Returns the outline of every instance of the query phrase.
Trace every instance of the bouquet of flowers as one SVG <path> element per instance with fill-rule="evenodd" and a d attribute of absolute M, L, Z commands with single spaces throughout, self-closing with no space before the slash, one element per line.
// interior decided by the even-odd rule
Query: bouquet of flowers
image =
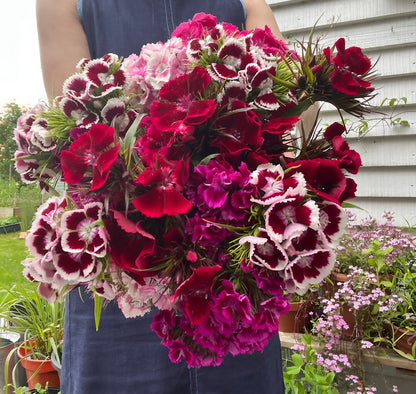
<path fill-rule="evenodd" d="M 62 299 L 70 290 L 80 286 L 86 286 L 95 297 L 97 308 L 105 300 L 115 300 L 126 317 L 141 316 L 154 307 L 160 309 L 151 326 L 168 349 L 172 362 L 184 360 L 191 366 L 220 365 L 225 355 L 262 351 L 269 339 L 278 333 L 279 317 L 288 310 L 288 297 L 292 293 L 304 294 L 310 285 L 319 283 L 331 272 L 335 259 L 335 249 L 347 220 L 341 202 L 354 196 L 356 185 L 345 173 L 356 173 L 361 165 L 360 156 L 341 137 L 346 128 L 341 121 L 294 139 L 290 133 L 302 113 L 316 101 L 329 102 L 339 109 L 358 116 L 371 110 L 367 103 L 373 93 L 370 61 L 358 47 L 345 48 L 344 38 L 320 52 L 317 45 L 306 44 L 299 55 L 274 37 L 268 28 L 242 32 L 228 23 L 218 23 L 213 15 L 196 14 L 193 19 L 179 26 L 168 41 L 145 45 L 140 53 L 121 59 L 112 53 L 97 59 L 83 59 L 63 86 L 63 94 L 48 105 L 37 105 L 21 117 L 15 130 L 17 169 L 25 183 L 36 182 L 51 196 L 38 210 L 26 242 L 32 256 L 23 262 L 25 277 L 39 283 L 38 292 L 49 300 Z M 64 192 L 55 186 L 59 180 L 64 180 Z"/>

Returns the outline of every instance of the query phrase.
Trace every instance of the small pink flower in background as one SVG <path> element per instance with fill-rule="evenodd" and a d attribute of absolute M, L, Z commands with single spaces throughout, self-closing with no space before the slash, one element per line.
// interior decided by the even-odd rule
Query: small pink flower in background
<path fill-rule="evenodd" d="M 368 341 L 362 340 L 361 343 L 362 348 L 367 349 L 373 347 L 373 344 L 372 343 Z"/>
<path fill-rule="evenodd" d="M 119 144 L 114 145 L 114 128 L 102 124 L 96 124 L 91 127 L 90 131 L 82 135 L 75 141 L 71 145 L 68 151 L 61 152 L 61 162 L 63 170 L 64 180 L 70 184 L 75 184 L 79 183 L 83 180 L 87 171 L 92 166 L 92 183 L 91 190 L 96 190 L 103 186 L 107 179 L 112 165 L 116 161 L 118 154 Z"/>

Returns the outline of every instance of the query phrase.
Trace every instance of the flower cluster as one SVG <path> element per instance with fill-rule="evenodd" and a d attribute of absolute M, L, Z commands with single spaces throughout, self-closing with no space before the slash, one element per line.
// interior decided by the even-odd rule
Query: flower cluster
<path fill-rule="evenodd" d="M 349 211 L 347 211 L 349 218 L 345 233 L 337 249 L 337 260 L 336 267 L 341 272 L 348 272 L 350 265 L 371 268 L 375 273 L 394 274 L 397 269 L 397 260 L 410 254 L 414 249 L 416 242 L 416 238 L 412 233 L 408 233 L 395 225 L 393 212 L 385 211 L 383 215 L 383 221 L 379 222 L 374 217 L 368 217 L 358 222 L 356 215 Z M 368 266 L 369 261 L 371 263 L 369 267 Z"/>
<path fill-rule="evenodd" d="M 191 366 L 219 365 L 226 355 L 260 351 L 278 331 L 279 317 L 288 310 L 287 293 L 304 294 L 309 286 L 320 283 L 333 269 L 336 248 L 346 223 L 342 202 L 354 197 L 356 186 L 347 173 L 355 174 L 361 165 L 359 155 L 349 148 L 342 135 L 346 128 L 340 123 L 334 123 L 325 130 L 312 130 L 311 138 L 296 140 L 288 135 L 303 112 L 316 101 L 324 100 L 352 114 L 361 114 L 368 110 L 367 101 L 372 91 L 369 59 L 356 47 L 346 49 L 342 38 L 332 47 L 302 57 L 274 38 L 269 28 L 241 31 L 229 24 L 217 22 L 214 16 L 198 13 L 192 20 L 180 25 L 167 42 L 145 45 L 139 55 L 134 54 L 123 60 L 112 54 L 96 59 L 84 59 L 77 65 L 77 72 L 64 83 L 62 95 L 49 106 L 38 106 L 22 116 L 15 131 L 16 147 L 16 168 L 25 182 L 36 182 L 47 192 L 54 194 L 54 181 L 62 179 L 66 185 L 65 193 L 51 198 L 39 209 L 27 240 L 32 257 L 24 261 L 26 277 L 40 283 L 39 292 L 50 300 L 60 298 L 77 286 L 86 285 L 98 300 L 115 300 L 127 317 L 143 315 L 153 307 L 159 308 L 152 327 L 169 349 L 169 356 L 174 363 L 184 360 Z"/>

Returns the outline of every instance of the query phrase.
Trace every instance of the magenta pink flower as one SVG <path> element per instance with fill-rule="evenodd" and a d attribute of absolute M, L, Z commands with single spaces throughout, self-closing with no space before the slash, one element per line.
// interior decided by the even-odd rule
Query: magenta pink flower
<path fill-rule="evenodd" d="M 217 18 L 215 16 L 203 13 L 198 13 L 194 15 L 193 19 L 182 23 L 176 28 L 172 34 L 172 37 L 179 37 L 186 42 L 191 39 L 200 38 L 205 34 L 216 26 L 216 22 Z"/>
<path fill-rule="evenodd" d="M 107 179 L 111 168 L 118 156 L 119 144 L 114 145 L 114 128 L 102 124 L 96 124 L 91 127 L 90 131 L 82 135 L 75 141 L 71 145 L 68 151 L 61 152 L 61 162 L 63 170 L 64 180 L 70 184 L 76 184 L 81 182 L 86 174 L 90 167 L 92 167 L 92 183 L 91 190 L 96 190 L 103 186 Z"/>
<path fill-rule="evenodd" d="M 276 53 L 283 57 L 287 53 L 288 49 L 287 45 L 284 41 L 278 40 L 275 38 L 272 32 L 268 26 L 263 29 L 255 28 L 251 40 L 253 45 L 260 47 L 267 55 L 276 56 Z"/>

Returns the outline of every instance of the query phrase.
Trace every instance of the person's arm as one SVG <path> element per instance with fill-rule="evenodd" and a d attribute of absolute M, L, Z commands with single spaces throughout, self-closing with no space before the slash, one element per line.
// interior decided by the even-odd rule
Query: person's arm
<path fill-rule="evenodd" d="M 267 3 L 263 0 L 243 0 L 246 8 L 247 13 L 246 22 L 246 29 L 249 30 L 256 28 L 263 28 L 267 25 L 269 27 L 276 38 L 285 41 L 280 31 L 272 11 Z"/>
<path fill-rule="evenodd" d="M 63 83 L 67 77 L 75 72 L 75 67 L 79 60 L 90 56 L 86 37 L 77 13 L 77 0 L 37 0 L 36 7 L 36 12 L 41 63 L 44 83 L 46 92 L 50 99 L 61 94 Z"/>

